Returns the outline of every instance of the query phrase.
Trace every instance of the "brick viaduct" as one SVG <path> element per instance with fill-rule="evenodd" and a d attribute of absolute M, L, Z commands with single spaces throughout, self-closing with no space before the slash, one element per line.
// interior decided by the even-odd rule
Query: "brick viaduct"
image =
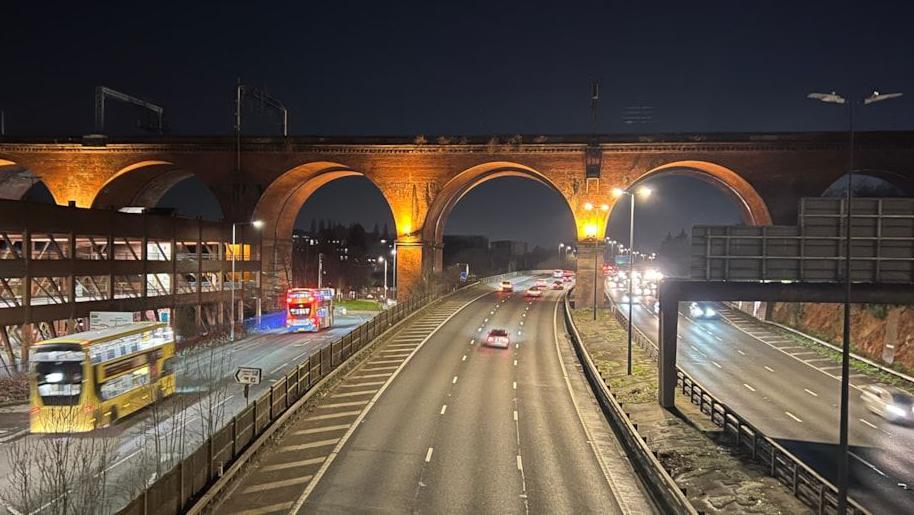
<path fill-rule="evenodd" d="M 363 175 L 376 185 L 390 207 L 396 225 L 400 294 L 406 295 L 442 266 L 443 231 L 449 212 L 464 194 L 479 184 L 501 176 L 520 176 L 541 182 L 561 194 L 573 214 L 579 241 L 595 243 L 579 245 L 581 264 L 594 259 L 593 248 L 598 250 L 614 200 L 612 188 L 628 188 L 654 175 L 664 173 L 687 174 L 712 183 L 731 195 L 741 207 L 747 224 L 794 224 L 799 197 L 819 195 L 850 167 L 847 133 L 780 133 L 604 137 L 595 143 L 581 137 L 560 137 L 468 139 L 340 138 L 244 138 L 238 146 L 234 138 L 178 138 L 91 142 L 82 140 L 0 141 L 0 198 L 19 198 L 37 179 L 43 182 L 60 205 L 72 202 L 81 207 L 153 206 L 170 187 L 193 173 L 213 191 L 228 221 L 265 220 L 263 262 L 265 279 L 291 254 L 290 237 L 298 211 L 311 194 L 325 184 L 344 176 Z M 914 196 L 914 132 L 875 132 L 857 134 L 855 170 L 887 180 Z M 587 298 L 595 285 L 581 279 L 579 292 Z"/>

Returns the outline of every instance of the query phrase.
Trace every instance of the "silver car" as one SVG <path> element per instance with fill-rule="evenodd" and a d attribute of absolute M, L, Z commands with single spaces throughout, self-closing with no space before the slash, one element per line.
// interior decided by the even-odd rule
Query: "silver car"
<path fill-rule="evenodd" d="M 902 424 L 909 424 L 914 423 L 914 396 L 905 391 L 895 387 L 877 383 L 868 385 L 862 387 L 861 399 L 868 410 L 893 423 Z"/>

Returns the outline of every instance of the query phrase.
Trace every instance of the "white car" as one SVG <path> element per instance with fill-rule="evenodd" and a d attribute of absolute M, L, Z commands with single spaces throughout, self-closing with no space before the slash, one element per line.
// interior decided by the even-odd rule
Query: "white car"
<path fill-rule="evenodd" d="M 561 269 L 557 269 L 553 271 L 553 278 L 557 278 L 561 279 L 563 276 L 564 275 L 564 271 Z"/>
<path fill-rule="evenodd" d="M 492 329 L 488 334 L 484 344 L 487 346 L 494 347 L 498 347 L 506 349 L 510 346 L 510 339 L 506 330 L 502 329 Z"/>
<path fill-rule="evenodd" d="M 542 297 L 543 293 L 541 289 L 537 287 L 532 287 L 526 290 L 524 295 L 527 297 Z"/>
<path fill-rule="evenodd" d="M 861 399 L 868 410 L 893 423 L 900 424 L 914 424 L 914 396 L 896 387 L 877 383 L 868 385 L 862 387 Z"/>
<path fill-rule="evenodd" d="M 692 318 L 699 319 L 712 319 L 719 318 L 719 314 L 717 312 L 710 304 L 697 302 L 692 302 L 689 307 L 689 313 Z"/>
<path fill-rule="evenodd" d="M 540 289 L 544 289 L 548 287 L 548 282 L 544 279 L 537 279 L 535 283 L 534 287 Z"/>
<path fill-rule="evenodd" d="M 498 288 L 499 291 L 504 292 L 513 292 L 513 286 L 511 282 L 506 280 L 501 282 Z"/>

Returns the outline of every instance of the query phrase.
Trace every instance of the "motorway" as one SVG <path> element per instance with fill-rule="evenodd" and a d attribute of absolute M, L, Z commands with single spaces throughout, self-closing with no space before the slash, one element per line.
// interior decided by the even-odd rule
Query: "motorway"
<path fill-rule="evenodd" d="M 587 388 L 576 369 L 557 307 L 562 292 L 548 291 L 541 299 L 527 299 L 520 293 L 495 293 L 489 289 L 466 292 L 440 305 L 396 335 L 327 395 L 327 399 L 287 430 L 285 438 L 260 457 L 254 469 L 241 480 L 216 510 L 221 513 L 261 514 L 266 513 L 394 512 L 399 513 L 649 513 L 653 511 L 616 443 L 608 450 L 595 442 L 613 439 L 602 417 L 587 417 L 588 410 L 597 411 Z M 508 329 L 512 341 L 508 349 L 489 348 L 479 344 L 491 328 Z"/>
<path fill-rule="evenodd" d="M 835 458 L 838 436 L 840 366 L 786 338 L 749 316 L 721 305 L 715 305 L 723 315 L 720 319 L 694 320 L 688 314 L 684 302 L 680 310 L 677 358 L 678 366 L 717 398 L 833 483 L 836 479 L 837 465 Z M 867 410 L 861 401 L 859 387 L 873 380 L 859 374 L 852 374 L 850 404 L 851 484 L 850 495 L 873 513 L 912 513 L 914 509 L 914 492 L 903 485 L 914 485 L 914 428 L 891 424 Z M 633 308 L 633 319 L 636 326 L 656 343 L 658 336 L 658 318 L 637 302 Z M 613 290 L 611 295 L 627 316 L 626 304 L 621 304 L 621 291 Z"/>
<path fill-rule="evenodd" d="M 370 318 L 370 314 L 336 315 L 334 328 L 317 333 L 285 333 L 282 329 L 255 335 L 205 351 L 191 349 L 181 353 L 177 364 L 178 394 L 165 401 L 158 420 L 152 420 L 151 408 L 144 409 L 117 422 L 111 427 L 95 431 L 89 434 L 113 439 L 113 455 L 108 458 L 110 464 L 106 470 L 111 483 L 117 485 L 121 478 L 135 478 L 138 472 L 135 467 L 149 466 L 136 457 L 150 446 L 151 425 L 158 425 L 159 434 L 168 434 L 175 424 L 186 428 L 186 451 L 192 450 L 203 437 L 205 420 L 213 417 L 225 423 L 246 406 L 241 386 L 234 383 L 230 378 L 238 366 L 260 367 L 263 371 L 263 383 L 251 387 L 250 398 L 255 399 L 301 359 L 343 336 Z M 4 434 L 0 449 L 16 445 L 26 445 L 51 436 L 28 435 L 27 405 L 0 409 L 0 424 Z M 11 457 L 9 452 L 0 452 L 0 489 L 6 489 L 10 479 Z M 129 501 L 130 493 L 125 493 L 125 498 L 112 501 L 118 506 Z M 143 477 L 154 476 L 154 472 L 146 472 Z"/>

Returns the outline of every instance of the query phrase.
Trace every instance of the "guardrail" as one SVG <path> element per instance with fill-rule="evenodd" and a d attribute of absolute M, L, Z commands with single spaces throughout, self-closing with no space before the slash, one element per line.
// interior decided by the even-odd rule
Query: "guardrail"
<path fill-rule="evenodd" d="M 579 334 L 571 316 L 567 295 L 565 295 L 563 305 L 564 320 L 571 336 L 572 343 L 586 377 L 603 412 L 626 451 L 634 468 L 643 479 L 652 497 L 663 513 L 697 514 L 697 512 L 669 474 L 664 468 L 608 389 L 582 342 Z"/>
<path fill-rule="evenodd" d="M 459 288 L 455 288 L 445 292 L 439 291 L 413 298 L 383 311 L 336 341 L 312 353 L 285 376 L 278 380 L 258 398 L 231 419 L 229 423 L 203 442 L 201 446 L 156 480 L 140 495 L 119 512 L 123 515 L 144 515 L 152 513 L 166 515 L 182 513 L 191 501 L 207 490 L 214 481 L 221 478 L 227 467 L 238 467 L 238 461 L 258 438 L 262 438 L 274 423 L 286 418 L 290 409 L 316 386 L 386 331 L 415 312 Z M 498 281 L 540 271 L 520 271 L 479 279 L 478 282 Z M 478 283 L 467 283 L 464 287 L 471 286 Z"/>
<path fill-rule="evenodd" d="M 769 474 L 783 484 L 791 488 L 795 496 L 820 514 L 837 513 L 837 488 L 795 456 L 764 434 L 711 394 L 677 365 L 677 384 L 682 394 L 688 397 L 691 403 L 699 407 L 700 411 L 709 417 L 712 422 L 723 430 L 724 434 L 734 436 L 734 444 L 741 452 L 745 447 L 750 452 L 752 459 L 766 465 Z M 646 350 L 656 362 L 659 351 L 656 344 L 639 329 L 633 325 L 633 341 Z M 862 506 L 851 498 L 848 498 L 848 514 L 870 514 Z M 610 300 L 614 316 L 619 323 L 627 326 L 628 320 L 617 307 L 615 303 Z"/>

